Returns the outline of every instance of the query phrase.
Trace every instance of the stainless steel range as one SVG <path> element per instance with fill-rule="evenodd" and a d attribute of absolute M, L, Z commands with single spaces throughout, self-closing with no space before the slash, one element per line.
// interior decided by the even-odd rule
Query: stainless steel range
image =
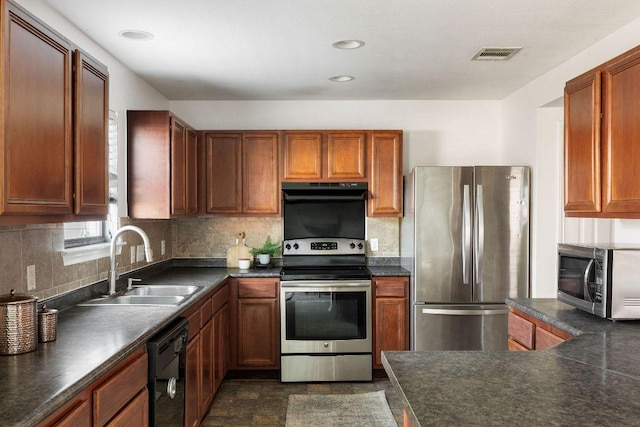
<path fill-rule="evenodd" d="M 365 248 L 365 208 L 367 189 L 366 183 L 283 183 L 283 222 L 284 226 L 283 265 L 281 276 L 281 380 L 285 382 L 306 381 L 370 381 L 372 376 L 371 275 L 366 267 Z"/>

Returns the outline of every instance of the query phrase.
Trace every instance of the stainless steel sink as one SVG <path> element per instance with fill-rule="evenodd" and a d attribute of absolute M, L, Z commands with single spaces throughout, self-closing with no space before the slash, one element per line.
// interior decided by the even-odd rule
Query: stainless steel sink
<path fill-rule="evenodd" d="M 125 305 L 142 306 L 176 306 L 181 304 L 204 287 L 191 285 L 156 285 L 138 284 L 132 290 L 128 291 L 123 295 L 117 295 L 100 298 L 77 304 L 81 306 L 121 306 Z"/>
<path fill-rule="evenodd" d="M 199 291 L 202 288 L 198 286 L 178 285 L 137 285 L 133 289 L 124 293 L 127 295 L 164 296 L 189 296 Z"/>
<path fill-rule="evenodd" d="M 79 304 L 82 306 L 103 306 L 116 305 L 120 306 L 125 305 L 129 305 L 162 306 L 175 306 L 180 304 L 186 300 L 187 296 L 169 295 L 164 295 L 160 296 L 154 295 L 120 295 L 120 296 L 100 298 L 92 300 Z"/>

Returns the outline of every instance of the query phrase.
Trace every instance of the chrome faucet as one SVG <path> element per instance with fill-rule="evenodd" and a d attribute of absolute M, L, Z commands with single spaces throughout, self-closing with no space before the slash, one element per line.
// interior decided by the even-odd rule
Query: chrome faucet
<path fill-rule="evenodd" d="M 153 261 L 153 259 L 149 239 L 146 233 L 139 227 L 131 225 L 127 225 L 118 229 L 114 234 L 111 241 L 110 250 L 110 259 L 109 282 L 109 295 L 114 295 L 116 292 L 116 281 L 119 276 L 117 272 L 116 255 L 116 242 L 121 234 L 126 231 L 133 231 L 139 234 L 143 239 L 145 250 L 145 258 L 147 262 Z"/>

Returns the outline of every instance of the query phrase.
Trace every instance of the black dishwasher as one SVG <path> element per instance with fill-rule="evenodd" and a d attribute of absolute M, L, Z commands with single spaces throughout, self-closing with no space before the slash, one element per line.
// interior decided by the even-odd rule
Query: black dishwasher
<path fill-rule="evenodd" d="M 185 389 L 185 363 L 186 347 L 188 339 L 188 322 L 186 318 L 178 318 L 161 332 L 152 337 L 147 344 L 149 361 L 148 370 L 149 408 L 149 426 L 175 427 L 184 425 Z"/>

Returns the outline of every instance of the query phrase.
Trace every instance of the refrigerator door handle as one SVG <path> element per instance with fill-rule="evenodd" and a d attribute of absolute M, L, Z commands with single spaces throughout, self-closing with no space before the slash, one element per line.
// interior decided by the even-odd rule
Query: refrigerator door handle
<path fill-rule="evenodd" d="M 438 308 L 422 308 L 421 310 L 422 314 L 449 315 L 456 315 L 460 316 L 473 315 L 500 315 L 507 314 L 509 311 L 508 307 L 500 307 L 502 308 L 488 309 L 460 309 Z"/>
<path fill-rule="evenodd" d="M 472 227 L 471 220 L 470 189 L 470 185 L 464 185 L 463 190 L 463 219 L 462 228 L 463 226 L 462 235 L 462 266 L 463 284 L 469 284 L 470 282 L 471 259 L 470 255 L 471 251 L 471 231 Z"/>
<path fill-rule="evenodd" d="M 475 258 L 475 284 L 478 288 L 482 283 L 482 279 L 483 271 L 482 267 L 483 263 L 484 247 L 484 214 L 483 191 L 483 185 L 477 185 L 476 190 L 476 206 L 477 210 L 476 215 L 476 237 L 475 241 L 476 249 L 474 254 Z"/>

